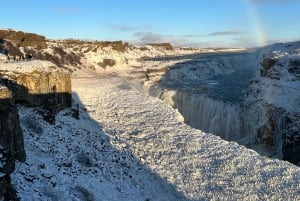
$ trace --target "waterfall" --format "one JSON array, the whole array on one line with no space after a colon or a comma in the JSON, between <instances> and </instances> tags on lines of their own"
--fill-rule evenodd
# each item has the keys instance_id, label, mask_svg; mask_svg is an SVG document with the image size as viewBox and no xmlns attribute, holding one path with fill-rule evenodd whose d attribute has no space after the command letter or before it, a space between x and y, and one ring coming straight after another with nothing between
<instances>
[{"instance_id":1,"label":"waterfall","mask_svg":"<svg viewBox=\"0 0 300 201\"><path fill-rule=\"evenodd\" d=\"M242 137L241 126L241 120L240 116L241 112L240 105L236 104L225 103L219 100L214 100L202 94L188 94L184 92L177 92L174 98L175 107L182 113L185 119L185 122L195 128L201 129L202 131L212 133L221 137L228 140L234 140L238 139Z\"/></svg>"},{"instance_id":2,"label":"waterfall","mask_svg":"<svg viewBox=\"0 0 300 201\"><path fill-rule=\"evenodd\" d=\"M244 136L241 130L241 109L239 104L224 103L223 101L218 100L214 100L208 97L203 94L195 94L188 92L167 90L167 89L157 86L153 86L149 91L150 95L158 97L173 107L178 109L178 110L184 117L186 123L195 128L202 130L202 131L212 133L221 137L228 140L236 140Z\"/></svg>"}]
</instances>

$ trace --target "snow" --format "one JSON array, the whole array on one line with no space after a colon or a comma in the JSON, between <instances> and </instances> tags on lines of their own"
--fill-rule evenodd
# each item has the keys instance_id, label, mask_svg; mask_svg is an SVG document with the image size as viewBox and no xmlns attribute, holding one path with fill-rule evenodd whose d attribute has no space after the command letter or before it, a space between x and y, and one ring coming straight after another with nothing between
<instances>
[{"instance_id":1,"label":"snow","mask_svg":"<svg viewBox=\"0 0 300 201\"><path fill-rule=\"evenodd\" d=\"M261 81L253 85L251 90L255 90L259 89L261 91L260 94L264 94L263 98L265 103L272 104L279 108L283 108L289 112L296 112L300 113L300 95L299 91L300 87L300 80L298 79L292 74L287 71L291 61L296 60L300 60L300 42L293 42L295 43L277 44L265 48L265 57L278 60L274 67L273 67L279 75L280 79L270 79L267 77L261 77L261 75L257 73L254 79Z\"/></svg>"},{"instance_id":2,"label":"snow","mask_svg":"<svg viewBox=\"0 0 300 201\"><path fill-rule=\"evenodd\" d=\"M27 154L27 161L23 163L18 163L12 180L22 200L142 200L247 200L300 200L300 171L298 167L283 161L275 160L260 156L255 152L233 142L225 141L218 137L192 128L183 123L183 118L178 112L157 98L151 97L140 92L130 83L123 78L115 76L102 76L90 71L85 71L74 76L72 81L74 105L79 104L80 112L80 120L71 118L71 109L64 110L57 117L55 125L48 125L33 109L20 107L19 113L24 134Z\"/></svg>"},{"instance_id":3,"label":"snow","mask_svg":"<svg viewBox=\"0 0 300 201\"><path fill-rule=\"evenodd\" d=\"M8 72L12 74L17 73L29 73L35 71L33 70L37 70L45 72L49 72L55 70L59 70L57 66L54 64L52 62L39 60L35 60L31 61L14 62L6 63L0 63L0 70Z\"/></svg>"}]
</instances>

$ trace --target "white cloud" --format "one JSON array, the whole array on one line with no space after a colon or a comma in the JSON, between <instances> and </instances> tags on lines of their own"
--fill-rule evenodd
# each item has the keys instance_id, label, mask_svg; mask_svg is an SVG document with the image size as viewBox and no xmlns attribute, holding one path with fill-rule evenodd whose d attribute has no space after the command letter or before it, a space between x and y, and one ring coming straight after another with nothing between
<instances>
[{"instance_id":1,"label":"white cloud","mask_svg":"<svg viewBox=\"0 0 300 201\"><path fill-rule=\"evenodd\" d=\"M244 32L240 31L222 31L218 32L213 32L206 35L209 36L217 36L232 35L237 35L244 34Z\"/></svg>"},{"instance_id":2,"label":"white cloud","mask_svg":"<svg viewBox=\"0 0 300 201\"><path fill-rule=\"evenodd\" d=\"M142 30L147 30L151 29L151 26L147 25L137 26L133 26L125 24L113 24L110 23L106 25L111 29L112 29L123 32L136 32Z\"/></svg>"},{"instance_id":3,"label":"white cloud","mask_svg":"<svg viewBox=\"0 0 300 201\"><path fill-rule=\"evenodd\" d=\"M144 44L147 43L152 43L167 42L169 42L165 40L169 40L170 36L164 35L158 33L148 32L136 32L132 35L135 37L142 43Z\"/></svg>"}]
</instances>

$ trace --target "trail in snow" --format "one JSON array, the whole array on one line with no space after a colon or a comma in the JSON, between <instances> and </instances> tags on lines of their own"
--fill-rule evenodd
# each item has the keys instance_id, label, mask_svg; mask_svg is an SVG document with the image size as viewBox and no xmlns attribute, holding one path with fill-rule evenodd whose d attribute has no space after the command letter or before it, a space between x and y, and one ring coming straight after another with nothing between
<instances>
[{"instance_id":1,"label":"trail in snow","mask_svg":"<svg viewBox=\"0 0 300 201\"><path fill-rule=\"evenodd\" d=\"M182 117L178 112L157 98L148 96L139 92L126 81L118 77L100 77L95 75L83 74L85 78L73 78L72 84L74 92L73 97L79 105L80 111L80 119L76 120L70 116L71 110L67 109L58 115L55 125L48 125L31 109L20 107L20 115L27 153L27 161L23 164L18 163L16 171L13 176L13 182L22 200L143 200L179 200L239 200L243 199L252 200L300 200L300 171L298 167L282 161L268 159L235 143L225 141L213 135L203 133L184 124Z\"/></svg>"}]
</instances>

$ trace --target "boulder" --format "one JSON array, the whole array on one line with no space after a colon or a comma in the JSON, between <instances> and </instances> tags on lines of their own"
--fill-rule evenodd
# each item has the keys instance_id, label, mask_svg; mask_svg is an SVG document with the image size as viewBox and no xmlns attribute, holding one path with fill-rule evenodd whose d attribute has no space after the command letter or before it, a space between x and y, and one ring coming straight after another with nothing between
<instances>
[{"instance_id":1,"label":"boulder","mask_svg":"<svg viewBox=\"0 0 300 201\"><path fill-rule=\"evenodd\" d=\"M260 70L261 76L265 77L268 76L268 72L277 62L277 60L272 58L264 58L261 64L261 68Z\"/></svg>"},{"instance_id":2,"label":"boulder","mask_svg":"<svg viewBox=\"0 0 300 201\"><path fill-rule=\"evenodd\" d=\"M113 59L103 59L103 62L98 64L100 65L100 66L104 68L108 67L107 66L111 67L115 65L116 63L117 62Z\"/></svg>"}]
</instances>

